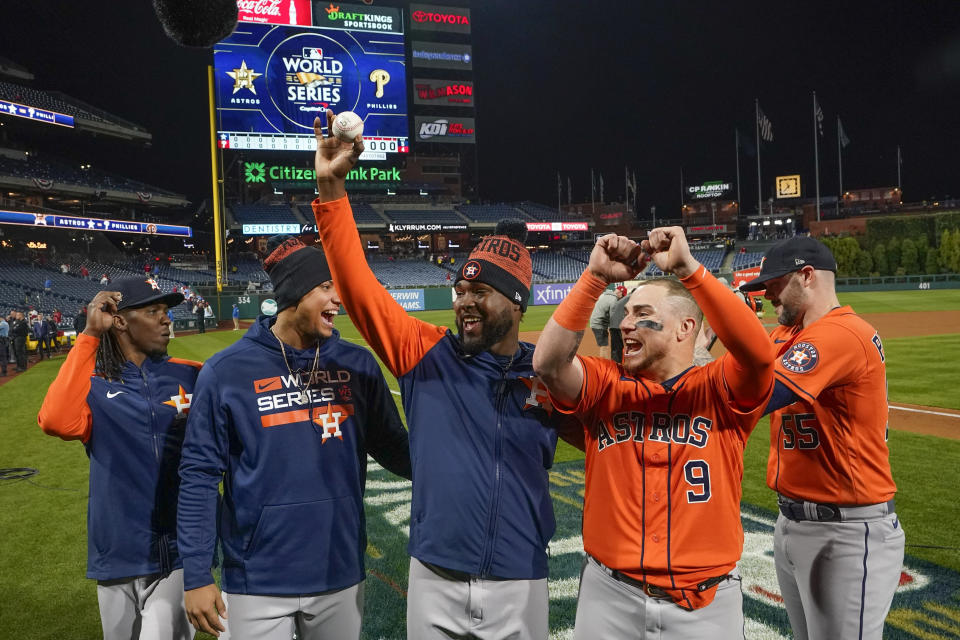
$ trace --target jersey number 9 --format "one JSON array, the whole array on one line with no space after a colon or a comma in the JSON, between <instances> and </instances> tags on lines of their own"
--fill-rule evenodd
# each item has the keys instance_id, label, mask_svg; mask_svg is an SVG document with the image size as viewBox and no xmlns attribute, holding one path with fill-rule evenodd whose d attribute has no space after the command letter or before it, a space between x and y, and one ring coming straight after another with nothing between
<instances>
[{"instance_id":1,"label":"jersey number 9","mask_svg":"<svg viewBox=\"0 0 960 640\"><path fill-rule=\"evenodd\" d=\"M693 488L687 491L686 495L688 503L699 503L709 501L711 495L709 469L708 463L703 460L690 460L684 466L684 475L686 480Z\"/></svg>"}]
</instances>

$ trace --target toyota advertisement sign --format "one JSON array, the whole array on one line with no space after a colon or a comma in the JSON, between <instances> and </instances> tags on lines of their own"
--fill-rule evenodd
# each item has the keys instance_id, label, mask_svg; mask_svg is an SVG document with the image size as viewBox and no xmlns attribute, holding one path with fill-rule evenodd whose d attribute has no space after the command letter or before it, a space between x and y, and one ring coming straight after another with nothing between
<instances>
[{"instance_id":1,"label":"toyota advertisement sign","mask_svg":"<svg viewBox=\"0 0 960 640\"><path fill-rule=\"evenodd\" d=\"M459 7L447 7L430 5L412 4L410 9L411 25L412 30L468 34L471 30L470 9Z\"/></svg>"}]
</instances>

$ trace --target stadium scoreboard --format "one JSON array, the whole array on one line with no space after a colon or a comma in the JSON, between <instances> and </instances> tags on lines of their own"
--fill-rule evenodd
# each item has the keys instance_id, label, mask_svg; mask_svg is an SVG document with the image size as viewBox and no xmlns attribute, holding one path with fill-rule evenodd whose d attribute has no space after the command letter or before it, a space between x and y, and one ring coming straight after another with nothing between
<instances>
[{"instance_id":1,"label":"stadium scoreboard","mask_svg":"<svg viewBox=\"0 0 960 640\"><path fill-rule=\"evenodd\" d=\"M326 130L325 111L355 111L364 121L365 160L385 160L388 154L410 152L403 24L398 8L316 3L293 4L286 14L277 16L275 20L294 24L240 22L232 35L214 47L215 89L218 123L218 146L222 149L295 151L315 151L314 117L321 116Z\"/></svg>"}]
</instances>

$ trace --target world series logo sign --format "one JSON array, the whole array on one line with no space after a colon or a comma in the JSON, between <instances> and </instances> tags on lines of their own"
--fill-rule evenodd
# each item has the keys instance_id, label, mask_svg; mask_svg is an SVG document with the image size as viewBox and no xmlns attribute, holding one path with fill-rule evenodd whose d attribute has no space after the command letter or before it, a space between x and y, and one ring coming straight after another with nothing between
<instances>
[{"instance_id":1,"label":"world series logo sign","mask_svg":"<svg viewBox=\"0 0 960 640\"><path fill-rule=\"evenodd\" d=\"M406 113L406 82L402 34L394 34L254 24L248 23L239 28L225 41L217 45L214 54L220 131L312 135L314 119L329 109L335 112L354 111L364 120L365 136L407 136Z\"/></svg>"}]
</instances>

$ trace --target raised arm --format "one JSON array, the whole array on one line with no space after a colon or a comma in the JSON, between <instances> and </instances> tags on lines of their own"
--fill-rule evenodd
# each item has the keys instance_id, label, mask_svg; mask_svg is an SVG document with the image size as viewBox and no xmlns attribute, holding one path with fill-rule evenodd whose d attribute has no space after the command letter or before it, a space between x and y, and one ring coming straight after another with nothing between
<instances>
[{"instance_id":1,"label":"raised arm","mask_svg":"<svg viewBox=\"0 0 960 640\"><path fill-rule=\"evenodd\" d=\"M428 324L410 316L379 283L366 261L345 188L345 177L363 151L362 137L358 136L352 144L322 134L320 117L313 122L318 143L315 164L319 197L312 203L318 230L337 291L347 311L358 330L393 374L398 377L409 371L433 345L443 337L446 329ZM328 131L332 129L333 112L327 111Z\"/></svg>"},{"instance_id":2,"label":"raised arm","mask_svg":"<svg viewBox=\"0 0 960 640\"><path fill-rule=\"evenodd\" d=\"M120 292L103 291L98 293L87 306L88 321L85 329L78 337L66 360L48 389L38 415L38 424L45 433L67 440L80 440L87 443L91 435L92 415L87 400L91 385L91 377L94 373L97 353L101 335L111 327L120 299Z\"/></svg>"},{"instance_id":3,"label":"raised arm","mask_svg":"<svg viewBox=\"0 0 960 640\"><path fill-rule=\"evenodd\" d=\"M694 297L713 330L730 353L723 359L724 377L736 404L743 409L751 409L759 402L766 400L772 386L774 353L769 339L762 325L755 315L736 295L695 260L690 252L683 231L680 227L666 227L653 230L642 244L660 268L677 276Z\"/></svg>"},{"instance_id":4,"label":"raised arm","mask_svg":"<svg viewBox=\"0 0 960 640\"><path fill-rule=\"evenodd\" d=\"M533 366L542 383L548 388L553 398L568 406L574 406L579 402L583 381L583 372L581 364L575 356L597 300L609 283L632 279L647 263L638 244L626 237L609 234L599 239L593 249L588 266L572 289L548 321L538 341L533 358Z\"/></svg>"}]
</instances>

